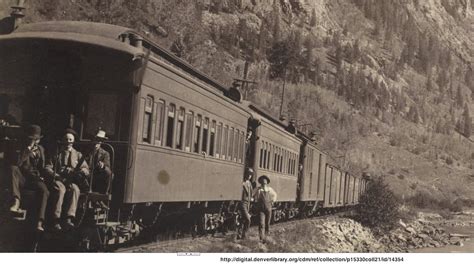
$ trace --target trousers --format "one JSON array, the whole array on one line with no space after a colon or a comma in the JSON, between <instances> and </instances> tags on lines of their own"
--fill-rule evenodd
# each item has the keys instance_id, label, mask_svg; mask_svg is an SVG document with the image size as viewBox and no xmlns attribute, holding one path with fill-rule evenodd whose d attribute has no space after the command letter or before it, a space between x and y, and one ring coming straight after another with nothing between
<instances>
[{"instance_id":1,"label":"trousers","mask_svg":"<svg viewBox=\"0 0 474 265\"><path fill-rule=\"evenodd\" d=\"M61 217L62 209L65 198L67 203L66 205L67 207L67 217L75 217L76 212L80 194L80 190L78 186L74 183L64 184L63 182L56 180L53 185L58 194L57 200L55 204L54 217L58 219Z\"/></svg>"},{"instance_id":2,"label":"trousers","mask_svg":"<svg viewBox=\"0 0 474 265\"><path fill-rule=\"evenodd\" d=\"M249 202L241 202L240 206L240 210L242 219L242 231L241 238L246 238L246 234L249 228L251 221L251 216L249 212L249 206L250 208Z\"/></svg>"},{"instance_id":3,"label":"trousers","mask_svg":"<svg viewBox=\"0 0 474 265\"><path fill-rule=\"evenodd\" d=\"M259 236L261 240L264 240L265 238L269 233L270 221L271 223L272 209L270 208L264 208L259 210Z\"/></svg>"},{"instance_id":4,"label":"trousers","mask_svg":"<svg viewBox=\"0 0 474 265\"><path fill-rule=\"evenodd\" d=\"M32 177L25 177L18 166L10 166L11 173L12 185L12 195L20 200L21 200L21 189L26 188L30 189L35 191L37 196L39 198L40 208L39 206L38 219L41 220L45 220L46 209L50 193L45 183L41 181L32 180Z\"/></svg>"}]
</instances>

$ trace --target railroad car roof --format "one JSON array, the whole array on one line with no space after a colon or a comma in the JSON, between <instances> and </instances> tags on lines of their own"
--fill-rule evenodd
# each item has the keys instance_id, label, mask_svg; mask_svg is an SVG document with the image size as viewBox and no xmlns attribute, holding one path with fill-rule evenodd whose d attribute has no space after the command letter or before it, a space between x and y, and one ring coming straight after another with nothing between
<instances>
[{"instance_id":1,"label":"railroad car roof","mask_svg":"<svg viewBox=\"0 0 474 265\"><path fill-rule=\"evenodd\" d=\"M67 41L93 45L111 49L121 52L127 53L133 56L143 56L144 52L142 50L130 45L119 40L121 34L130 30L123 27L98 23L71 21L61 21L59 22L44 22L28 24L23 24L11 34L4 35L0 35L0 41L17 41L25 40L25 41L37 39L50 40Z\"/></svg>"},{"instance_id":2,"label":"railroad car roof","mask_svg":"<svg viewBox=\"0 0 474 265\"><path fill-rule=\"evenodd\" d=\"M142 37L144 49L151 49L151 51L162 59L177 67L198 79L210 85L224 93L228 92L228 88L195 68L187 62L173 54L148 38L129 28L110 24L79 21L50 21L48 22L43 22L27 24L23 24L11 34L4 35L0 35L0 41L19 40L44 39L69 41L98 46L111 49L130 54L135 57L144 56L144 50L133 46L123 41L122 37L125 35L132 35Z\"/></svg>"}]
</instances>

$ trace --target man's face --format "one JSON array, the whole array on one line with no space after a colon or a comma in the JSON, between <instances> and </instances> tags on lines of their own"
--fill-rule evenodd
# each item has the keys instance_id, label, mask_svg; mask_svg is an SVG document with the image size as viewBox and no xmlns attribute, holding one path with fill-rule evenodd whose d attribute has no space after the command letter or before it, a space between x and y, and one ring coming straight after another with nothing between
<instances>
[{"instance_id":1,"label":"man's face","mask_svg":"<svg viewBox=\"0 0 474 265\"><path fill-rule=\"evenodd\" d=\"M262 185L264 185L268 184L267 179L264 178L262 181Z\"/></svg>"},{"instance_id":2,"label":"man's face","mask_svg":"<svg viewBox=\"0 0 474 265\"><path fill-rule=\"evenodd\" d=\"M72 147L73 143L74 143L75 139L74 135L70 133L67 133L64 137L64 142L65 142L67 147Z\"/></svg>"},{"instance_id":3,"label":"man's face","mask_svg":"<svg viewBox=\"0 0 474 265\"><path fill-rule=\"evenodd\" d=\"M39 138L34 140L35 141L35 145L38 145L39 144L41 139Z\"/></svg>"},{"instance_id":4,"label":"man's face","mask_svg":"<svg viewBox=\"0 0 474 265\"><path fill-rule=\"evenodd\" d=\"M32 147L33 146L36 144L36 140L34 139L29 138L27 142L28 142L28 146Z\"/></svg>"}]
</instances>

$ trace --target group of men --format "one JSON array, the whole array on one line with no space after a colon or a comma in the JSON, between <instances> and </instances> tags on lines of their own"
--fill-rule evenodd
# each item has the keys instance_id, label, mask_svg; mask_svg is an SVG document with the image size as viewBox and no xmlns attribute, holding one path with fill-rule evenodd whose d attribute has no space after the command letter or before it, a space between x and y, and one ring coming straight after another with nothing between
<instances>
[{"instance_id":1,"label":"group of men","mask_svg":"<svg viewBox=\"0 0 474 265\"><path fill-rule=\"evenodd\" d=\"M250 209L252 202L259 216L259 237L262 242L265 242L266 237L269 233L269 228L272 215L272 207L277 198L276 192L269 186L270 180L268 176L264 175L260 176L258 179L260 186L254 190L251 180L254 173L252 169L248 168L244 178L242 196L240 208L242 219L242 225L241 234L238 236L242 239L246 239L246 234L249 228L251 221Z\"/></svg>"},{"instance_id":2,"label":"group of men","mask_svg":"<svg viewBox=\"0 0 474 265\"><path fill-rule=\"evenodd\" d=\"M96 192L106 193L109 187L109 183L112 173L110 166L110 154L101 147L102 142L107 139L105 131L98 129L94 141L94 147L86 157L74 148L74 144L78 136L74 130L69 128L64 131L58 151L53 156L46 156L45 149L40 144L42 136L41 127L37 125L30 125L25 128L25 141L18 155L18 159L10 167L13 201L10 211L18 213L24 211L20 209L21 201L21 189L34 190L39 199L39 205L36 230L44 232L44 222L46 218L48 203L52 203L53 230L60 230L74 227L74 220L81 190L88 189L90 184ZM93 183L89 183L91 172L93 176ZM68 211L63 217L63 207Z\"/></svg>"}]
</instances>

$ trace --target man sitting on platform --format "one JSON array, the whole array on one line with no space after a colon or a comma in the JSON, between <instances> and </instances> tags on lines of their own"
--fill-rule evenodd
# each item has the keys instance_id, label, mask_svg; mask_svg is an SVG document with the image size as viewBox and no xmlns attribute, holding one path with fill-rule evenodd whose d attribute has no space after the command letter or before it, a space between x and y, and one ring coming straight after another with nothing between
<instances>
[{"instance_id":1,"label":"man sitting on platform","mask_svg":"<svg viewBox=\"0 0 474 265\"><path fill-rule=\"evenodd\" d=\"M77 134L73 129L66 129L59 153L52 158L46 166L46 169L50 175L54 178L53 188L58 192L58 197L56 202L54 214L55 220L54 230L61 230L60 220L64 198L66 196L68 197L69 201L66 220L64 224L69 228L74 227L73 218L74 220L80 194L80 190L77 184L76 184L89 176L89 169L85 159L80 152L73 148L73 147Z\"/></svg>"},{"instance_id":2,"label":"man sitting on platform","mask_svg":"<svg viewBox=\"0 0 474 265\"><path fill-rule=\"evenodd\" d=\"M92 190L100 193L105 194L109 192L109 182L112 175L110 160L110 154L100 146L104 141L108 139L105 131L99 128L94 139L95 144L93 149L88 155L86 159L87 162L90 166L92 174L92 178L91 183Z\"/></svg>"},{"instance_id":3,"label":"man sitting on platform","mask_svg":"<svg viewBox=\"0 0 474 265\"><path fill-rule=\"evenodd\" d=\"M21 191L22 188L27 188L36 191L36 195L40 198L40 206L38 214L37 230L44 231L43 224L45 217L46 209L49 196L49 191L45 182L45 152L43 147L39 143L41 138L42 138L40 125L30 125L25 129L26 139L24 147L20 151L17 162L13 165L11 165L12 191L14 199L14 202L10 209L11 212L18 213L24 212L20 209Z\"/></svg>"}]
</instances>

